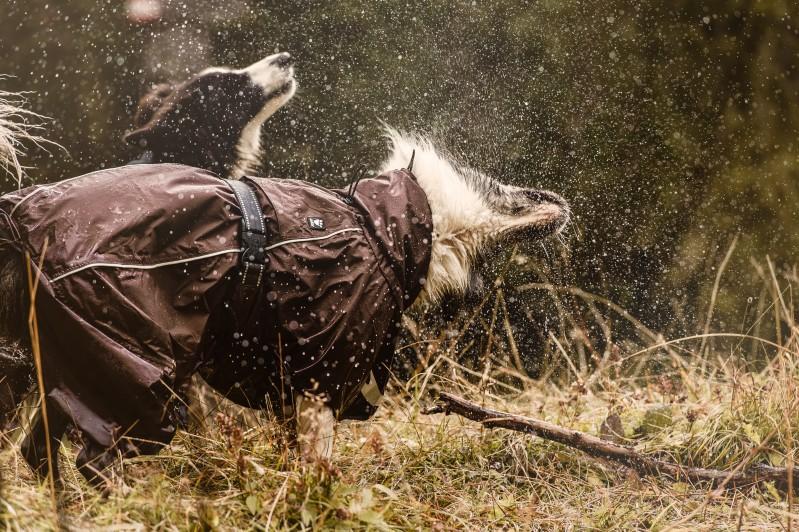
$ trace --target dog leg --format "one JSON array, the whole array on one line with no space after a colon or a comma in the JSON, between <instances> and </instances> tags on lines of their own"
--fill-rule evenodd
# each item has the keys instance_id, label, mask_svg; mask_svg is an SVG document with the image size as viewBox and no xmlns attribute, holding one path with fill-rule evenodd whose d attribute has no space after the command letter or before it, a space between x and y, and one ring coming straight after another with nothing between
<instances>
[{"instance_id":1,"label":"dog leg","mask_svg":"<svg viewBox=\"0 0 799 532\"><path fill-rule=\"evenodd\" d=\"M302 459L309 464L323 460L329 460L332 454L336 423L334 412L320 399L316 397L307 397L299 396L296 402L297 438Z\"/></svg>"},{"instance_id":2,"label":"dog leg","mask_svg":"<svg viewBox=\"0 0 799 532\"><path fill-rule=\"evenodd\" d=\"M221 396L208 384L203 379L199 374L195 374L192 378L190 385L186 387L185 395L185 401L188 408L188 424L186 429L193 433L208 433L211 429L216 414L220 412L226 411L225 398Z\"/></svg>"},{"instance_id":3,"label":"dog leg","mask_svg":"<svg viewBox=\"0 0 799 532\"><path fill-rule=\"evenodd\" d=\"M121 490L124 494L129 488L122 482L118 479L114 480L114 466L119 464L122 458L119 452L115 449L99 449L87 442L80 451L76 458L76 465L79 471L90 484L101 492L105 496L109 496L112 492Z\"/></svg>"},{"instance_id":4,"label":"dog leg","mask_svg":"<svg viewBox=\"0 0 799 532\"><path fill-rule=\"evenodd\" d=\"M30 431L21 445L20 451L24 458L40 479L44 480L48 474L47 432L41 410L39 410L32 422ZM48 400L47 404L50 441L50 446L52 454L52 472L54 481L59 479L58 456L61 440L69 424L69 420L52 401Z\"/></svg>"}]
</instances>

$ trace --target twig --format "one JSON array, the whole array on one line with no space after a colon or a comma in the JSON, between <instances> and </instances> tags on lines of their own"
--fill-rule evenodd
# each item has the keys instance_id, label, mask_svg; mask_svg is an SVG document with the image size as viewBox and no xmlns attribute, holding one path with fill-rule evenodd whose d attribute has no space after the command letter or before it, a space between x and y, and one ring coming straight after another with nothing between
<instances>
[{"instance_id":1,"label":"twig","mask_svg":"<svg viewBox=\"0 0 799 532\"><path fill-rule=\"evenodd\" d=\"M488 428L502 428L530 434L575 448L593 457L614 461L632 469L645 476L663 476L678 480L686 480L694 482L709 482L720 487L729 488L741 487L769 481L784 482L788 481L788 470L784 468L761 465L754 466L742 471L731 472L720 470L682 466L674 463L649 457L629 447L603 440L598 437L525 416L521 416L486 408L446 392L442 392L437 405L424 411L425 414L442 413L453 413L477 422ZM795 484L799 479L796 470L791 475Z\"/></svg>"}]
</instances>

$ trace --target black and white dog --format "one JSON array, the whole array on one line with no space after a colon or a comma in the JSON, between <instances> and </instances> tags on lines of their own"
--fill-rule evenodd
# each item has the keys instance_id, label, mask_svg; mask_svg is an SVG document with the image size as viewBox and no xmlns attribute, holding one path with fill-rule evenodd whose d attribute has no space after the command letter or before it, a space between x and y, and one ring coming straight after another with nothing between
<instances>
[{"instance_id":1,"label":"black and white dog","mask_svg":"<svg viewBox=\"0 0 799 532\"><path fill-rule=\"evenodd\" d=\"M221 177L238 178L256 170L260 162L262 124L294 96L296 89L292 56L285 52L269 56L243 69L216 67L208 68L179 85L157 84L140 101L134 119L134 129L124 137L126 141L140 148L143 153L137 163L159 163L172 162L210 170Z\"/></svg>"},{"instance_id":2,"label":"black and white dog","mask_svg":"<svg viewBox=\"0 0 799 532\"><path fill-rule=\"evenodd\" d=\"M570 221L571 211L567 202L557 194L544 190L507 185L476 169L460 164L436 146L430 138L385 127L390 154L381 166L381 173L400 168L413 161L413 172L428 201L433 220L433 233L430 262L423 289L408 309L440 304L445 296L461 296L470 289L478 262L491 250L501 245L534 242L560 233ZM303 401L298 406L298 431L310 444L312 456L330 457L335 434L336 420L334 412L319 402Z\"/></svg>"}]
</instances>

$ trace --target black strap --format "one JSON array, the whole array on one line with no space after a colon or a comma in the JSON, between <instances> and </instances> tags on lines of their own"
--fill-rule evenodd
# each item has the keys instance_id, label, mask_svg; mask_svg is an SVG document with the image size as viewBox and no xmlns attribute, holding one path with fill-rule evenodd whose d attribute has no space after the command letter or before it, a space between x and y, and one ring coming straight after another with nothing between
<instances>
[{"instance_id":1,"label":"black strap","mask_svg":"<svg viewBox=\"0 0 799 532\"><path fill-rule=\"evenodd\" d=\"M250 281L249 276L250 269L258 272L256 286L260 285L268 260L266 256L266 248L268 243L262 208L253 188L244 182L237 180L231 180L225 179L234 193L241 209L242 213L241 242L243 251L241 256L243 265L242 282L246 283Z\"/></svg>"}]
</instances>

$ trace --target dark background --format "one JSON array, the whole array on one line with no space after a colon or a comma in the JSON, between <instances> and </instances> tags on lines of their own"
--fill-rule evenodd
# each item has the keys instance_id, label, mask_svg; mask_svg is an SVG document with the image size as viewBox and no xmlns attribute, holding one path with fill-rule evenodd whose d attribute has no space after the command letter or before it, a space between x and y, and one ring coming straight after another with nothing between
<instances>
[{"instance_id":1,"label":"dark background","mask_svg":"<svg viewBox=\"0 0 799 532\"><path fill-rule=\"evenodd\" d=\"M779 275L790 275L797 250L799 78L799 4L779 0L505 1L350 1L226 2L149 0L161 8L160 18L147 23L131 15L135 1L1 0L0 11L0 72L14 77L0 81L2 89L28 91L31 109L54 119L46 135L69 150L31 153L32 180L53 181L129 160L136 154L119 139L129 126L133 104L152 81L179 80L210 65L243 66L277 50L296 56L300 88L293 102L265 125L265 175L302 178L340 186L361 162L376 168L385 152L379 121L435 134L470 163L506 181L550 188L571 200L577 220L566 236L567 246L552 243L524 250L532 257L527 266L512 269L507 293L521 282L551 280L609 297L654 329L672 335L701 331L716 271L736 234L740 238L722 282L712 328L737 331L747 326L765 292L758 271L770 257ZM552 299L505 293L524 354L546 343ZM598 328L577 321L568 326L595 334Z\"/></svg>"}]
</instances>

